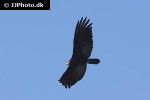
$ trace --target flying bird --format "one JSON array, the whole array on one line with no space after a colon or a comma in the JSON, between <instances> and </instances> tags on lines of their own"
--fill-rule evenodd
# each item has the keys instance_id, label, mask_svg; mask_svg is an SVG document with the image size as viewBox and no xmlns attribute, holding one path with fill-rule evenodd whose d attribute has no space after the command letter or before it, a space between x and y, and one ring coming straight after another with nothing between
<instances>
[{"instance_id":1,"label":"flying bird","mask_svg":"<svg viewBox=\"0 0 150 100\"><path fill-rule=\"evenodd\" d=\"M66 63L68 67L66 71L64 73L59 80L60 83L66 87L64 88L69 88L77 82L82 79L86 71L87 65L88 64L97 64L101 61L100 60L96 58L94 59L89 58L91 55L92 50L93 46L92 31L92 23L89 23L90 19L84 18L84 20L82 16L81 20L78 20L75 30L74 38L73 43L73 53L71 59Z\"/></svg>"}]
</instances>

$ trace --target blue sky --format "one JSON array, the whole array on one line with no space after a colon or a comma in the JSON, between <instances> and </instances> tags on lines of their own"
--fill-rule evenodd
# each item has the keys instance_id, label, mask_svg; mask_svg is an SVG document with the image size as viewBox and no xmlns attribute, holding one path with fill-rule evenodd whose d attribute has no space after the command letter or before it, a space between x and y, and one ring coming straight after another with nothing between
<instances>
[{"instance_id":1,"label":"blue sky","mask_svg":"<svg viewBox=\"0 0 150 100\"><path fill-rule=\"evenodd\" d=\"M150 10L150 0L97 0L93 1L91 0L76 0L72 1L68 0L63 1L53 0L51 3L51 11L0 11L0 62L0 100L72 100L82 99L87 100L150 100L150 65L149 61L150 57ZM73 38L76 22L82 17L86 17L90 18L93 24L94 48L91 57L96 57L101 59L101 63L98 65L89 65L84 78L70 89L65 89L58 81L58 80L67 68L65 64L70 58L72 54Z\"/></svg>"}]
</instances>

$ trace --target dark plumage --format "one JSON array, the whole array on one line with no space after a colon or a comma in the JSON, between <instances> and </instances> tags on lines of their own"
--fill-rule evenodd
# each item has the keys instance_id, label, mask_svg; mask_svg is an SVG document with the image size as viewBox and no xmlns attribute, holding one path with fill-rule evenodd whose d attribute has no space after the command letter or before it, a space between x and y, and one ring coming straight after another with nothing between
<instances>
[{"instance_id":1,"label":"dark plumage","mask_svg":"<svg viewBox=\"0 0 150 100\"><path fill-rule=\"evenodd\" d=\"M68 64L68 68L67 69L62 76L59 81L60 81L60 83L66 87L64 88L69 88L73 85L78 81L82 79L85 73L86 69L87 63L90 64L97 64L101 61L98 59L87 59L90 57L92 50L93 46L92 33L92 23L89 23L90 19L87 20L87 18L83 19L83 16L79 22L78 20L76 27L74 36L74 40L73 42L74 44L73 49L73 53L71 58Z\"/></svg>"}]
</instances>

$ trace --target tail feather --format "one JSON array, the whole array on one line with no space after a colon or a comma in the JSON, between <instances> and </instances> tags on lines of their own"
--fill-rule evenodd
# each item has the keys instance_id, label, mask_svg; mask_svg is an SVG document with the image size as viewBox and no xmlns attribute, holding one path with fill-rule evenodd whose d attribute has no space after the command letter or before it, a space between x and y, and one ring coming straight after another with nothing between
<instances>
[{"instance_id":1,"label":"tail feather","mask_svg":"<svg viewBox=\"0 0 150 100\"><path fill-rule=\"evenodd\" d=\"M87 62L89 64L96 64L100 63L100 60L98 59L88 59Z\"/></svg>"}]
</instances>

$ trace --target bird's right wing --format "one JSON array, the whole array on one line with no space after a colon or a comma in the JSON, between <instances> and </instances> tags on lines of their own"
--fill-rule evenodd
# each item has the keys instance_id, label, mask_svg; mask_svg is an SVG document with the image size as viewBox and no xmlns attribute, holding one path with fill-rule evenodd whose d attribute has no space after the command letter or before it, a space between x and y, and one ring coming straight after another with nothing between
<instances>
[{"instance_id":1,"label":"bird's right wing","mask_svg":"<svg viewBox=\"0 0 150 100\"><path fill-rule=\"evenodd\" d=\"M72 57L81 57L88 58L91 54L93 46L93 43L92 36L93 38L92 33L92 23L89 24L90 19L86 20L87 19L86 17L83 21L83 16L79 22L78 20L76 27L74 36L74 40L73 44L74 42L73 46L74 44L73 49L73 53Z\"/></svg>"}]
</instances>

